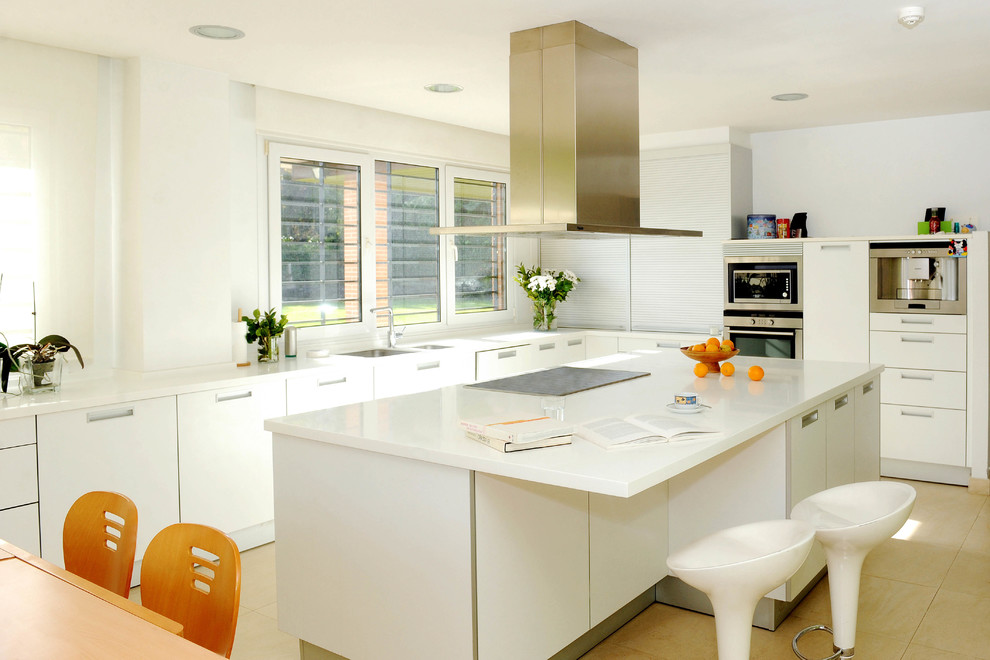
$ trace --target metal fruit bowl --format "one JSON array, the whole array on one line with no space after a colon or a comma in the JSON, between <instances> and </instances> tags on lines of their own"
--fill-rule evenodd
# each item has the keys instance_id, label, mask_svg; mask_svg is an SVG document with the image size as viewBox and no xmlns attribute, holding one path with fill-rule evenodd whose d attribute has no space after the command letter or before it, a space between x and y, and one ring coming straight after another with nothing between
<instances>
[{"instance_id":1,"label":"metal fruit bowl","mask_svg":"<svg viewBox=\"0 0 990 660\"><path fill-rule=\"evenodd\" d=\"M683 346L680 350L685 356L702 363L706 364L710 372L719 372L720 369L718 363L738 355L740 349L734 349L731 351L695 351Z\"/></svg>"}]
</instances>

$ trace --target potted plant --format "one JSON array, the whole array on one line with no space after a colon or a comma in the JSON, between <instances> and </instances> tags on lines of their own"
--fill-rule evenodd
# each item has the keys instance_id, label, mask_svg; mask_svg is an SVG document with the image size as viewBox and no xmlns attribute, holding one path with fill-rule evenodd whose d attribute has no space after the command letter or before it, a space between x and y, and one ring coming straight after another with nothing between
<instances>
[{"instance_id":1,"label":"potted plant","mask_svg":"<svg viewBox=\"0 0 990 660\"><path fill-rule=\"evenodd\" d=\"M20 372L24 377L22 381L22 389L26 394L42 391L55 391L60 387L61 364L57 359L60 353L65 353L72 349L80 364L84 369L84 362L78 349L62 336L53 334L44 337L36 343L7 346L0 342L0 390L7 391L9 375L12 372Z\"/></svg>"},{"instance_id":2,"label":"potted plant","mask_svg":"<svg viewBox=\"0 0 990 660\"><path fill-rule=\"evenodd\" d=\"M258 356L259 362L277 362L279 358L278 338L282 335L288 322L288 317L284 314L276 319L276 310L273 308L262 314L259 309L255 309L252 316L243 316L241 320L247 323L248 332L245 336L247 343L258 342Z\"/></svg>"},{"instance_id":3,"label":"potted plant","mask_svg":"<svg viewBox=\"0 0 990 660\"><path fill-rule=\"evenodd\" d=\"M556 271L548 269L542 272L539 266L529 270L521 263L517 269L517 275L515 279L524 289L527 295L534 303L533 329L547 331L551 330L556 319L555 311L557 302L563 302L580 279L572 272L568 270Z\"/></svg>"}]
</instances>

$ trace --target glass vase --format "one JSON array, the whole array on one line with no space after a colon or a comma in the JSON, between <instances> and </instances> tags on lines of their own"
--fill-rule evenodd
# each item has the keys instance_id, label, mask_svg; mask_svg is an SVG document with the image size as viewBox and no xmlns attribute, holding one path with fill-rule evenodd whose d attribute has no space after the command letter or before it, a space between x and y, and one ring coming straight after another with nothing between
<instances>
[{"instance_id":1,"label":"glass vase","mask_svg":"<svg viewBox=\"0 0 990 660\"><path fill-rule=\"evenodd\" d=\"M547 301L534 301L533 329L539 331L548 331L552 330L556 321L555 309L556 305L556 300L551 300Z\"/></svg>"},{"instance_id":2,"label":"glass vase","mask_svg":"<svg viewBox=\"0 0 990 660\"><path fill-rule=\"evenodd\" d=\"M44 392L55 392L59 390L61 382L62 366L62 360L57 358L49 362L35 362L29 358L23 358L18 361L18 371L20 375L20 387L23 394L32 394Z\"/></svg>"},{"instance_id":3,"label":"glass vase","mask_svg":"<svg viewBox=\"0 0 990 660\"><path fill-rule=\"evenodd\" d=\"M259 363L275 363L279 361L279 351L278 336L274 337L258 337L258 359Z\"/></svg>"}]
</instances>

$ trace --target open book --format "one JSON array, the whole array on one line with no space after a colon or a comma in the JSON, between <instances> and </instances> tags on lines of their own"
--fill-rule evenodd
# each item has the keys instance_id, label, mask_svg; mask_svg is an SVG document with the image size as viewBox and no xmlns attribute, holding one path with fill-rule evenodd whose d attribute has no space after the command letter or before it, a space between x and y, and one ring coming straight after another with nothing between
<instances>
[{"instance_id":1,"label":"open book","mask_svg":"<svg viewBox=\"0 0 990 660\"><path fill-rule=\"evenodd\" d=\"M641 414L622 419L618 418L603 418L575 425L574 433L582 438L607 449L641 446L650 444L715 436L716 430L680 420L674 420L660 415L650 414Z\"/></svg>"}]
</instances>

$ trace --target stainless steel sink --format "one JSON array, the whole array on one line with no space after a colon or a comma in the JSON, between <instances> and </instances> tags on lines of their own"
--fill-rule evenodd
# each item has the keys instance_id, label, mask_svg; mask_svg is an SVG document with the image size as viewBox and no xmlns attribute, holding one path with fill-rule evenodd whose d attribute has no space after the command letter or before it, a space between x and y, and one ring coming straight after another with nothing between
<instances>
[{"instance_id":1,"label":"stainless steel sink","mask_svg":"<svg viewBox=\"0 0 990 660\"><path fill-rule=\"evenodd\" d=\"M449 345L427 344L422 345L418 345L411 348L425 350L435 350L453 348Z\"/></svg>"},{"instance_id":2,"label":"stainless steel sink","mask_svg":"<svg viewBox=\"0 0 990 660\"><path fill-rule=\"evenodd\" d=\"M375 348L340 354L345 356L366 357L373 358L390 356L410 353L412 351L399 349L381 348Z\"/></svg>"}]
</instances>

